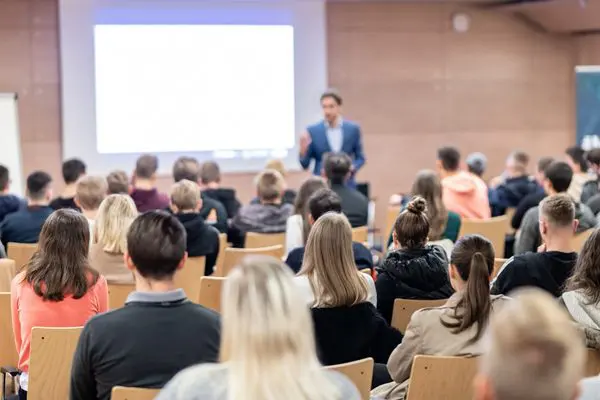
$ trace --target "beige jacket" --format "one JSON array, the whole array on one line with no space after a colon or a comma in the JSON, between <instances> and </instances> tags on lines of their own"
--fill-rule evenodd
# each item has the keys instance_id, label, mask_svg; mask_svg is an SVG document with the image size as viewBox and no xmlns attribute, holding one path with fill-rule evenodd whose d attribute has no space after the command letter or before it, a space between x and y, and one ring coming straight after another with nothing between
<instances>
[{"instance_id":1,"label":"beige jacket","mask_svg":"<svg viewBox=\"0 0 600 400\"><path fill-rule=\"evenodd\" d=\"M90 266L96 270L105 277L108 283L112 283L116 282L121 283L134 283L132 272L127 269L124 262L123 254L109 253L103 250L101 244L95 243L91 245L89 254Z\"/></svg>"},{"instance_id":2,"label":"beige jacket","mask_svg":"<svg viewBox=\"0 0 600 400\"><path fill-rule=\"evenodd\" d=\"M449 298L446 304L439 307L422 309L413 314L402 342L392 353L387 364L388 370L394 382L379 387L373 390L372 394L380 396L384 399L402 400L405 396L409 381L413 360L416 355L456 356L479 356L482 352L480 341L469 343L476 333L476 324L465 331L455 334L441 323L441 317L451 322L454 309L461 297L462 293L458 292ZM492 304L492 312L497 311L511 299L501 295L491 296Z\"/></svg>"}]
</instances>

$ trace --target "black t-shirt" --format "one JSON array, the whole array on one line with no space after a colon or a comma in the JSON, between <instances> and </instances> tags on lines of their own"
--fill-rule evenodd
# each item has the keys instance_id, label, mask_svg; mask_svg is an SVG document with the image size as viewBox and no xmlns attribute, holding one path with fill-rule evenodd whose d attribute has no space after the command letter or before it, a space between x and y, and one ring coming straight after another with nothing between
<instances>
[{"instance_id":1,"label":"black t-shirt","mask_svg":"<svg viewBox=\"0 0 600 400\"><path fill-rule=\"evenodd\" d=\"M72 209L78 210L76 211L81 211L79 207L75 204L74 197L65 198L61 197L57 197L51 201L49 205L55 210L63 209L67 208Z\"/></svg>"},{"instance_id":2,"label":"black t-shirt","mask_svg":"<svg viewBox=\"0 0 600 400\"><path fill-rule=\"evenodd\" d=\"M577 257L577 253L573 252L569 253L565 253L556 251L550 251L538 253L529 252L512 258L508 260L492 283L492 294L502 294L506 295L517 288L522 287L531 286L541 288L556 297L561 295L566 281L572 274Z\"/></svg>"}]
</instances>

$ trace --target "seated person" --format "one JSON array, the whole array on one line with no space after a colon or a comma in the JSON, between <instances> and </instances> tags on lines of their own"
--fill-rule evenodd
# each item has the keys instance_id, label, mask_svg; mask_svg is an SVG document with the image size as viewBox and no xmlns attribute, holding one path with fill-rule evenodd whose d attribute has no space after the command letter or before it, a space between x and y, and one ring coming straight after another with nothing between
<instances>
[{"instance_id":1,"label":"seated person","mask_svg":"<svg viewBox=\"0 0 600 400\"><path fill-rule=\"evenodd\" d=\"M282 160L278 159L270 159L265 166L265 169L272 169L277 171L285 178L287 177L287 173L286 169ZM283 194L282 198L282 202L294 205L296 200L297 193L294 190L286 188ZM254 198L251 203L256 203L259 201L258 198Z\"/></svg>"},{"instance_id":2,"label":"seated person","mask_svg":"<svg viewBox=\"0 0 600 400\"><path fill-rule=\"evenodd\" d=\"M554 159L550 157L542 157L537 164L537 171L535 176L536 184L536 190L523 198L519 203L516 208L511 221L511 225L514 230L519 230L521 226L524 215L530 209L538 206L539 204L546 196L544 189L545 169L553 163Z\"/></svg>"},{"instance_id":3,"label":"seated person","mask_svg":"<svg viewBox=\"0 0 600 400\"><path fill-rule=\"evenodd\" d=\"M573 171L573 178L567 192L576 202L586 202L581 199L583 188L587 182L594 181L595 179L594 175L588 174L588 163L585 155L585 151L579 146L574 146L568 148L565 152L565 161L570 166Z\"/></svg>"},{"instance_id":4,"label":"seated person","mask_svg":"<svg viewBox=\"0 0 600 400\"><path fill-rule=\"evenodd\" d=\"M114 194L105 198L100 205L94 227L94 242L90 247L90 252L89 256L90 266L102 274L109 283L133 283L133 274L125 265L124 257L127 247L127 233L131 224L138 214L136 207L129 195L125 194Z\"/></svg>"},{"instance_id":5,"label":"seated person","mask_svg":"<svg viewBox=\"0 0 600 400\"><path fill-rule=\"evenodd\" d=\"M354 188L346 184L351 176L352 162L349 156L344 153L327 153L324 158L324 174L331 188L341 199L343 212L349 220L352 227L368 226L368 215L369 201L367 197Z\"/></svg>"},{"instance_id":6,"label":"seated person","mask_svg":"<svg viewBox=\"0 0 600 400\"><path fill-rule=\"evenodd\" d=\"M341 201L338 195L330 189L325 188L317 191L309 198L306 209L308 223L310 227L324 214L329 212L342 213ZM352 242L352 249L355 267L360 270L368 268L373 269L373 258L371 253L363 244L356 242ZM287 255L286 263L296 274L300 271L304 257L306 247L302 246L294 249Z\"/></svg>"},{"instance_id":7,"label":"seated person","mask_svg":"<svg viewBox=\"0 0 600 400\"><path fill-rule=\"evenodd\" d=\"M496 216L505 215L507 208L516 208L521 201L528 195L536 191L537 187L536 183L530 178L527 172L529 161L529 156L525 153L521 151L515 151L509 155L507 159L504 173L500 176L493 180L492 189L490 196L490 205L492 208L492 215Z\"/></svg>"},{"instance_id":8,"label":"seated person","mask_svg":"<svg viewBox=\"0 0 600 400\"><path fill-rule=\"evenodd\" d=\"M201 189L204 195L223 204L226 210L228 219L234 218L237 214L241 206L241 204L236 197L236 192L234 188L225 188L221 187L221 175L219 165L213 161L207 161L202 164L199 172Z\"/></svg>"},{"instance_id":9,"label":"seated person","mask_svg":"<svg viewBox=\"0 0 600 400\"><path fill-rule=\"evenodd\" d=\"M361 400L360 395L352 383L343 375L322 368L316 356L313 330L308 309L302 305L298 291L294 286L292 273L273 257L258 257L244 259L229 275L225 284L222 308L223 312L223 331L221 347L225 350L221 355L221 363L193 366L176 375L157 396L155 400L258 399Z\"/></svg>"},{"instance_id":10,"label":"seated person","mask_svg":"<svg viewBox=\"0 0 600 400\"><path fill-rule=\"evenodd\" d=\"M427 245L430 224L427 214L427 203L422 197L415 197L397 218L394 227L393 237L395 250L388 253L379 272L376 283L377 293L377 306L379 311L386 320L391 324L394 302L395 298L410 299L447 299L452 295L453 291L448 275L448 261L446 253L442 247L435 245Z\"/></svg>"},{"instance_id":11,"label":"seated person","mask_svg":"<svg viewBox=\"0 0 600 400\"><path fill-rule=\"evenodd\" d=\"M107 175L106 179L107 183L107 194L129 194L131 191L130 181L126 172L121 170L115 170Z\"/></svg>"},{"instance_id":12,"label":"seated person","mask_svg":"<svg viewBox=\"0 0 600 400\"><path fill-rule=\"evenodd\" d=\"M479 177L471 173L460 170L460 153L456 148L450 147L443 147L438 150L437 168L441 177L443 192L442 198L447 209L455 212L463 218L472 219L486 219L491 217L491 214L488 197L488 189L484 181Z\"/></svg>"},{"instance_id":13,"label":"seated person","mask_svg":"<svg viewBox=\"0 0 600 400\"><path fill-rule=\"evenodd\" d=\"M9 193L11 180L10 182L9 171L4 165L0 165L0 224L7 215L15 212L26 207L26 202L22 199L14 195Z\"/></svg>"},{"instance_id":14,"label":"seated person","mask_svg":"<svg viewBox=\"0 0 600 400\"><path fill-rule=\"evenodd\" d=\"M8 242L23 243L37 243L42 226L50 214L54 211L49 205L50 199L52 198L51 181L51 177L47 173L40 171L36 171L28 176L26 186L27 207L6 216L0 226L1 241L6 249Z\"/></svg>"},{"instance_id":15,"label":"seated person","mask_svg":"<svg viewBox=\"0 0 600 400\"><path fill-rule=\"evenodd\" d=\"M449 356L477 356L482 354L483 350L481 343L491 315L510 303L510 299L504 296L491 296L489 292L489 280L493 270L495 254L492 244L484 237L477 235L469 235L459 238L453 250L450 262L449 273L451 284L456 291L444 306L423 309L413 313L402 342L392 353L387 364L388 369L394 382L375 389L371 394L387 399L396 400L405 398L414 357L418 355Z\"/></svg>"},{"instance_id":16,"label":"seated person","mask_svg":"<svg viewBox=\"0 0 600 400\"><path fill-rule=\"evenodd\" d=\"M152 388L161 388L179 371L195 364L207 362L217 362L219 355L220 331L220 316L215 312L189 301L182 289L176 289L173 279L177 270L184 267L186 259L186 238L185 229L175 217L163 211L149 211L137 217L131 225L127 237L126 265L134 273L136 290L127 297L126 306L94 317L84 326L75 351L71 372L70 400L110 400L112 387L117 386Z\"/></svg>"},{"instance_id":17,"label":"seated person","mask_svg":"<svg viewBox=\"0 0 600 400\"><path fill-rule=\"evenodd\" d=\"M575 218L575 208L572 200L567 193L550 195L540 203L539 220L538 224L543 244L539 247L538 252L528 252L513 257L505 263L492 283L492 294L508 294L514 289L524 286L533 286L541 288L556 297L560 296L566 280L571 276L578 254L572 251L572 241L578 222Z\"/></svg>"},{"instance_id":18,"label":"seated person","mask_svg":"<svg viewBox=\"0 0 600 400\"><path fill-rule=\"evenodd\" d=\"M521 292L491 319L489 330L489 337L485 344L485 350L480 358L478 375L475 380L473 399L478 400L559 400L598 400L598 387L588 392L594 385L584 381L582 397L578 397L578 382L585 374L586 350L576 330L563 312L551 297L534 289L528 289ZM599 380L596 376L590 380Z\"/></svg>"},{"instance_id":19,"label":"seated person","mask_svg":"<svg viewBox=\"0 0 600 400\"><path fill-rule=\"evenodd\" d=\"M176 218L181 222L186 231L186 250L189 257L205 257L205 276L211 275L216 262L219 250L219 232L211 226L205 223L204 218L199 214L202 204L199 186L194 182L185 179L174 184L171 191L171 209Z\"/></svg>"},{"instance_id":20,"label":"seated person","mask_svg":"<svg viewBox=\"0 0 600 400\"><path fill-rule=\"evenodd\" d=\"M538 206L527 211L523 219L519 233L517 234L514 251L515 256L528 252L535 252L542 243L539 223L540 219ZM544 189L545 193L550 196L561 193L566 193L570 185L573 173L569 165L563 162L554 162L545 169ZM596 218L588 207L584 204L579 203L572 199L575 209L575 217L579 222L576 234L596 226L597 222Z\"/></svg>"},{"instance_id":21,"label":"seated person","mask_svg":"<svg viewBox=\"0 0 600 400\"><path fill-rule=\"evenodd\" d=\"M65 185L61 195L50 202L50 207L56 210L64 208L69 208L79 210L79 209L74 200L75 196L77 181L86 174L86 166L84 162L76 158L75 158L64 161L62 165L62 174Z\"/></svg>"},{"instance_id":22,"label":"seated person","mask_svg":"<svg viewBox=\"0 0 600 400\"><path fill-rule=\"evenodd\" d=\"M156 175L158 168L158 158L154 155L146 154L139 157L137 161L133 177L133 189L130 194L139 212L143 212L153 210L160 210L169 207L169 199L167 195L159 192L156 186Z\"/></svg>"},{"instance_id":23,"label":"seated person","mask_svg":"<svg viewBox=\"0 0 600 400\"><path fill-rule=\"evenodd\" d=\"M65 209L54 212L47 220L42 229L37 250L24 270L13 279L11 286L12 322L14 336L19 356L19 369L21 370L19 399L26 399L29 381L28 370L30 358L32 327L78 327L83 325L88 319L97 314L106 312L108 308L108 292L106 280L96 271L89 267L87 260L89 244L89 228L85 218L75 210Z\"/></svg>"},{"instance_id":24,"label":"seated person","mask_svg":"<svg viewBox=\"0 0 600 400\"><path fill-rule=\"evenodd\" d=\"M90 240L94 240L93 235L95 222L100 205L106 196L107 190L107 183L104 177L86 176L79 180L76 186L76 193L74 201L88 221L91 233Z\"/></svg>"}]
</instances>

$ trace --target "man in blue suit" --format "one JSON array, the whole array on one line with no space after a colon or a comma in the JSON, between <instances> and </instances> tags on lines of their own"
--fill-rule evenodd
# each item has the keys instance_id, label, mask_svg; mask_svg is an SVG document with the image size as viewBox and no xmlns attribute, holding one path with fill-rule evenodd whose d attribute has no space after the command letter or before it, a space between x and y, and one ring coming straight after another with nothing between
<instances>
[{"instance_id":1,"label":"man in blue suit","mask_svg":"<svg viewBox=\"0 0 600 400\"><path fill-rule=\"evenodd\" d=\"M358 124L342 119L341 113L342 99L340 95L333 91L327 91L321 97L321 103L324 114L324 120L308 127L300 139L300 148L299 161L304 170L309 168L312 159L314 159L313 175L321 175L323 158L326 153L345 153L353 159L352 170L352 175L348 182L350 186L355 186L354 176L365 162L362 145L361 132Z\"/></svg>"}]
</instances>

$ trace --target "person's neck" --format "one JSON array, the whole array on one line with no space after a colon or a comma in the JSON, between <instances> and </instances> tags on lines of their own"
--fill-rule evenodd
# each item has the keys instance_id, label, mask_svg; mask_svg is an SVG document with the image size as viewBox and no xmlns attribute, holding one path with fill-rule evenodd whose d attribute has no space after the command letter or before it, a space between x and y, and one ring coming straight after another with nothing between
<instances>
[{"instance_id":1,"label":"person's neck","mask_svg":"<svg viewBox=\"0 0 600 400\"><path fill-rule=\"evenodd\" d=\"M569 231L564 232L558 232L554 234L546 236L542 238L546 246L546 251L553 251L558 252L569 253L573 251L572 246L572 240L573 234Z\"/></svg>"},{"instance_id":2,"label":"person's neck","mask_svg":"<svg viewBox=\"0 0 600 400\"><path fill-rule=\"evenodd\" d=\"M98 210L86 210L82 209L82 213L87 219L91 220L95 220L97 215Z\"/></svg>"},{"instance_id":3,"label":"person's neck","mask_svg":"<svg viewBox=\"0 0 600 400\"><path fill-rule=\"evenodd\" d=\"M442 170L440 174L442 179L444 178L451 177L456 175L461 171L459 170L450 171L448 170Z\"/></svg>"},{"instance_id":4,"label":"person's neck","mask_svg":"<svg viewBox=\"0 0 600 400\"><path fill-rule=\"evenodd\" d=\"M135 189L144 190L151 190L155 189L155 183L153 180L149 179L144 179L136 178L134 186Z\"/></svg>"},{"instance_id":5,"label":"person's neck","mask_svg":"<svg viewBox=\"0 0 600 400\"><path fill-rule=\"evenodd\" d=\"M329 179L329 185L332 186L344 186L345 184L345 180L335 179Z\"/></svg>"},{"instance_id":6,"label":"person's neck","mask_svg":"<svg viewBox=\"0 0 600 400\"><path fill-rule=\"evenodd\" d=\"M61 197L64 198L70 198L75 197L76 191L76 183L71 183L66 185L61 193Z\"/></svg>"},{"instance_id":7,"label":"person's neck","mask_svg":"<svg viewBox=\"0 0 600 400\"><path fill-rule=\"evenodd\" d=\"M336 117L331 120L327 119L326 120L326 124L330 127L335 127L339 124L340 116L341 115L337 115Z\"/></svg>"},{"instance_id":8,"label":"person's neck","mask_svg":"<svg viewBox=\"0 0 600 400\"><path fill-rule=\"evenodd\" d=\"M177 214L191 214L198 213L198 211L193 209L189 209L187 210L178 210Z\"/></svg>"},{"instance_id":9,"label":"person's neck","mask_svg":"<svg viewBox=\"0 0 600 400\"><path fill-rule=\"evenodd\" d=\"M28 207L42 207L50 205L48 204L50 203L46 200L36 200L28 199L27 202Z\"/></svg>"},{"instance_id":10,"label":"person's neck","mask_svg":"<svg viewBox=\"0 0 600 400\"><path fill-rule=\"evenodd\" d=\"M263 205L280 205L282 201L281 202L281 198L277 198L279 199L271 200L265 200L261 199L260 202Z\"/></svg>"},{"instance_id":11,"label":"person's neck","mask_svg":"<svg viewBox=\"0 0 600 400\"><path fill-rule=\"evenodd\" d=\"M208 183L203 185L203 189L219 189L220 187L220 183L216 182L210 182Z\"/></svg>"},{"instance_id":12,"label":"person's neck","mask_svg":"<svg viewBox=\"0 0 600 400\"><path fill-rule=\"evenodd\" d=\"M160 293L169 292L177 289L173 280L168 280L160 281L148 279L143 277L136 271L134 274L135 278L136 292L155 293Z\"/></svg>"}]
</instances>

